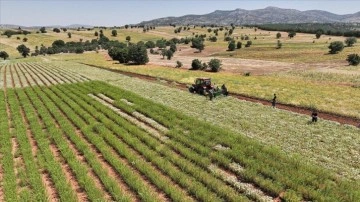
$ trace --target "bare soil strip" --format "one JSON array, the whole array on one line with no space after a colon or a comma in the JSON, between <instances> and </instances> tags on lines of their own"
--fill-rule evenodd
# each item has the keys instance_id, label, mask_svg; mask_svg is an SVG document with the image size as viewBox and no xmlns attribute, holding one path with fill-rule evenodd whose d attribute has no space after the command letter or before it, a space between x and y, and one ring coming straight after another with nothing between
<instances>
[{"instance_id":1,"label":"bare soil strip","mask_svg":"<svg viewBox=\"0 0 360 202\"><path fill-rule=\"evenodd\" d=\"M92 94L88 94L88 96L89 96L106 106L118 114L122 117L134 124L146 131L150 134L152 135L163 142L168 140L169 139L168 137L163 135L158 131L144 123L131 116L124 112L120 109L115 107L109 103L108 103L100 98Z\"/></svg>"},{"instance_id":2,"label":"bare soil strip","mask_svg":"<svg viewBox=\"0 0 360 202\"><path fill-rule=\"evenodd\" d=\"M183 83L179 83L175 81L163 78L155 77L134 73L124 71L116 69L109 69L101 67L94 65L84 64L86 65L98 68L109 71L118 73L132 77L140 78L140 79L157 82L159 78L160 79L166 81L166 85L170 87L177 88L183 90L188 90L187 86L188 84ZM321 119L333 121L337 122L341 124L346 124L355 126L360 127L360 119L353 117L343 115L330 112L322 111L318 111L319 117ZM294 105L290 104L278 103L276 105L277 108L285 110L294 112L300 114L311 115L312 111L311 109L304 107ZM243 94L233 93L230 91L228 94L241 100L247 100L245 101L260 103L267 106L271 106L271 101ZM174 81L178 85L173 85Z\"/></svg>"},{"instance_id":3,"label":"bare soil strip","mask_svg":"<svg viewBox=\"0 0 360 202\"><path fill-rule=\"evenodd\" d=\"M274 200L273 198L267 195L263 192L255 187L251 184L250 183L246 183L239 181L235 174L232 173L228 171L226 171L220 168L215 165L211 165L207 168L216 175L223 179L226 182L230 184L240 191L245 193L247 195L252 196L250 195L255 195L261 199L261 201L263 201L270 202Z\"/></svg>"}]
</instances>

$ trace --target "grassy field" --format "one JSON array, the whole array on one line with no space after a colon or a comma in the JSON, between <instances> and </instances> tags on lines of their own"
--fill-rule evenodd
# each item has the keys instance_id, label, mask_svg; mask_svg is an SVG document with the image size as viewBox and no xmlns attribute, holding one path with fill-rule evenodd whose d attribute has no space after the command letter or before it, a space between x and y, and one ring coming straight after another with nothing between
<instances>
[{"instance_id":1,"label":"grassy field","mask_svg":"<svg viewBox=\"0 0 360 202\"><path fill-rule=\"evenodd\" d=\"M215 83L220 84L225 83L230 91L271 100L273 93L277 93L279 102L314 108L325 111L356 117L360 118L360 101L357 96L360 92L359 83L360 85L360 75L354 74L323 72L311 71L291 72L247 77L240 74L235 74L226 72L214 73L199 71L191 71L184 69L179 69L154 65L149 65L143 66L114 64L114 61L105 61L103 54L92 54L91 57L84 56L82 57L70 55L62 57L61 60L74 61L107 68L116 69L162 78L170 79L179 82L191 84L198 77L211 77ZM56 56L55 60L61 59Z\"/></svg>"},{"instance_id":2,"label":"grassy field","mask_svg":"<svg viewBox=\"0 0 360 202\"><path fill-rule=\"evenodd\" d=\"M329 201L336 200L355 201L359 199L359 184L355 181L349 181L351 173L342 177L322 165L312 165L307 158L287 154L273 146L260 144L257 139L246 137L245 133L251 132L251 126L242 124L242 129L236 132L226 131L210 123L215 120L204 120L200 117L183 114L184 109L174 109L145 98L154 96L174 103L179 102L154 93L160 92L168 96L178 97L177 90L162 86L166 91L155 90L156 84L141 85L153 90L139 96L140 82L144 82L87 66L68 63L17 63L0 66L4 83L0 98L5 101L0 107L1 121L2 185L0 190L6 201L29 199L37 201L56 200L94 201L99 200L134 201L138 200L153 201L271 201L280 195L286 200L310 200ZM348 137L356 147L354 128L340 126L326 121L315 126L304 123L304 132L309 130L313 135L318 134L323 141ZM229 110L234 108L231 103L240 105L252 111L251 107L262 109L265 116L281 116L286 124L299 120L306 121L300 116L295 116L288 112L274 111L270 108L228 98L218 101L213 107ZM99 81L88 81L94 76L120 86L122 82L127 83L127 91ZM201 103L202 97L183 93L188 96L183 97L183 101L189 102L186 97ZM341 158L325 150L321 150L322 155L328 154L332 159ZM274 127L282 127L282 123L273 123ZM325 131L331 138L320 133L315 131ZM264 125L264 116L257 124ZM227 113L219 113L217 120ZM341 134L337 134L336 128L340 129ZM354 161L353 167L360 164ZM198 113L187 106L193 113ZM329 127L336 131L328 131Z\"/></svg>"}]
</instances>

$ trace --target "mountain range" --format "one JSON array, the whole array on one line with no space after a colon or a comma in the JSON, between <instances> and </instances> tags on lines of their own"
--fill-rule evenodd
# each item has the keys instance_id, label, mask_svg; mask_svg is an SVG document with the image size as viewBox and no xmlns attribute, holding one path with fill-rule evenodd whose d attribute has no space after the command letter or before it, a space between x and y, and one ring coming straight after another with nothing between
<instances>
[{"instance_id":1,"label":"mountain range","mask_svg":"<svg viewBox=\"0 0 360 202\"><path fill-rule=\"evenodd\" d=\"M187 15L179 17L165 17L139 23L138 25L157 25L155 26L172 24L181 25L191 24L202 25L216 24L219 25L229 25L232 23L239 25L244 24L261 24L284 23L360 23L360 12L350 14L340 15L325 11L319 10L300 11L295 9L285 9L274 7L267 7L263 9L250 10L238 9L227 11L221 10L217 10L211 13L200 15Z\"/></svg>"}]
</instances>

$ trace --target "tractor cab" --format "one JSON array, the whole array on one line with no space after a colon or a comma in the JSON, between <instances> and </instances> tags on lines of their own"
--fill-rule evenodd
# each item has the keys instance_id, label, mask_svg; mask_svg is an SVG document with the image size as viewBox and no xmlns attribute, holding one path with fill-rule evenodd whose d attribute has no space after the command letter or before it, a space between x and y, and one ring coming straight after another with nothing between
<instances>
[{"instance_id":1,"label":"tractor cab","mask_svg":"<svg viewBox=\"0 0 360 202\"><path fill-rule=\"evenodd\" d=\"M209 90L213 89L213 87L211 83L211 78L196 78L195 83L190 86L189 91L192 93L197 93L202 95L206 95Z\"/></svg>"}]
</instances>

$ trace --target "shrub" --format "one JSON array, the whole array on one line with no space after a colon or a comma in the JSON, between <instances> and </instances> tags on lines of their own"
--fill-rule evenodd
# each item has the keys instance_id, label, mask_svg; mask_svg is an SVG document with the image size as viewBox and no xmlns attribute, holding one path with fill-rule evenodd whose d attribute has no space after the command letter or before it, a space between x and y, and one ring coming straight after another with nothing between
<instances>
[{"instance_id":1,"label":"shrub","mask_svg":"<svg viewBox=\"0 0 360 202\"><path fill-rule=\"evenodd\" d=\"M350 47L354 45L352 44L355 44L357 41L358 40L354 37L349 37L347 38L346 38L345 42L349 48Z\"/></svg>"},{"instance_id":2,"label":"shrub","mask_svg":"<svg viewBox=\"0 0 360 202\"><path fill-rule=\"evenodd\" d=\"M183 66L183 65L180 61L176 61L176 66L174 67L179 68Z\"/></svg>"},{"instance_id":3,"label":"shrub","mask_svg":"<svg viewBox=\"0 0 360 202\"><path fill-rule=\"evenodd\" d=\"M359 65L360 61L360 56L357 54L350 54L349 56L348 54L346 61L348 61L349 65L351 65L355 66Z\"/></svg>"},{"instance_id":4,"label":"shrub","mask_svg":"<svg viewBox=\"0 0 360 202\"><path fill-rule=\"evenodd\" d=\"M329 53L331 54L335 54L343 50L344 48L344 43L341 41L334 41L333 43L332 41L328 47L330 49Z\"/></svg>"},{"instance_id":5,"label":"shrub","mask_svg":"<svg viewBox=\"0 0 360 202\"><path fill-rule=\"evenodd\" d=\"M278 49L282 48L282 44L280 40L278 40L277 43L277 49Z\"/></svg>"},{"instance_id":6,"label":"shrub","mask_svg":"<svg viewBox=\"0 0 360 202\"><path fill-rule=\"evenodd\" d=\"M281 38L281 33L279 31L276 35L277 40L278 39Z\"/></svg>"},{"instance_id":7,"label":"shrub","mask_svg":"<svg viewBox=\"0 0 360 202\"><path fill-rule=\"evenodd\" d=\"M236 46L235 43L235 41L233 40L229 43L228 48L229 51L234 51Z\"/></svg>"},{"instance_id":8,"label":"shrub","mask_svg":"<svg viewBox=\"0 0 360 202\"><path fill-rule=\"evenodd\" d=\"M245 71L244 76L250 76L251 74L251 72L246 72Z\"/></svg>"},{"instance_id":9,"label":"shrub","mask_svg":"<svg viewBox=\"0 0 360 202\"><path fill-rule=\"evenodd\" d=\"M155 43L152 41L147 41L145 44L146 47L149 48L155 48Z\"/></svg>"},{"instance_id":10,"label":"shrub","mask_svg":"<svg viewBox=\"0 0 360 202\"><path fill-rule=\"evenodd\" d=\"M242 42L238 41L237 44L237 49L241 49L242 47Z\"/></svg>"},{"instance_id":11,"label":"shrub","mask_svg":"<svg viewBox=\"0 0 360 202\"><path fill-rule=\"evenodd\" d=\"M216 72L220 71L222 65L220 60L218 59L211 59L209 63L208 64L208 65L212 72Z\"/></svg>"},{"instance_id":12,"label":"shrub","mask_svg":"<svg viewBox=\"0 0 360 202\"><path fill-rule=\"evenodd\" d=\"M213 36L209 38L209 41L214 42L218 41L217 40L217 37L215 36Z\"/></svg>"},{"instance_id":13,"label":"shrub","mask_svg":"<svg viewBox=\"0 0 360 202\"><path fill-rule=\"evenodd\" d=\"M84 52L84 48L82 47L78 47L75 49L75 53L80 54Z\"/></svg>"},{"instance_id":14,"label":"shrub","mask_svg":"<svg viewBox=\"0 0 360 202\"><path fill-rule=\"evenodd\" d=\"M191 69L194 70L198 70L202 68L202 64L200 60L196 59L194 59L193 61L192 59Z\"/></svg>"},{"instance_id":15,"label":"shrub","mask_svg":"<svg viewBox=\"0 0 360 202\"><path fill-rule=\"evenodd\" d=\"M246 45L244 46L246 47L250 47L252 45L252 41L247 41Z\"/></svg>"},{"instance_id":16,"label":"shrub","mask_svg":"<svg viewBox=\"0 0 360 202\"><path fill-rule=\"evenodd\" d=\"M9 57L8 53L4 51L0 51L0 58L3 58L5 60Z\"/></svg>"}]
</instances>

